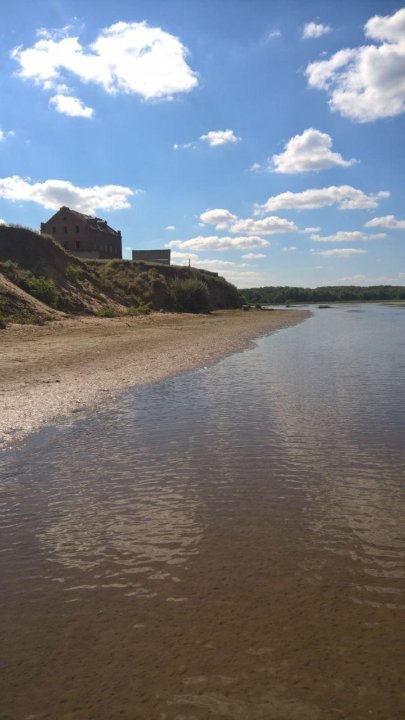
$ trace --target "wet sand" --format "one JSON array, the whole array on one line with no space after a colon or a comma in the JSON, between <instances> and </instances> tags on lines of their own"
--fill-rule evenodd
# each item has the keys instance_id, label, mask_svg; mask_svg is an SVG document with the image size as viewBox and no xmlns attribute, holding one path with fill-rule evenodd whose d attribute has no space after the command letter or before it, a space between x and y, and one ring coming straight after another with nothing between
<instances>
[{"instance_id":1,"label":"wet sand","mask_svg":"<svg viewBox=\"0 0 405 720\"><path fill-rule=\"evenodd\" d=\"M83 318L50 322L44 326L11 326L0 333L0 446L19 439L59 417L83 411L115 392L130 386L137 386L163 379L211 362L230 353L245 348L253 338L300 322L308 317L309 313L303 310L246 312L234 310L215 312L209 315L167 314L152 314L148 316L107 319Z\"/></svg>"}]
</instances>

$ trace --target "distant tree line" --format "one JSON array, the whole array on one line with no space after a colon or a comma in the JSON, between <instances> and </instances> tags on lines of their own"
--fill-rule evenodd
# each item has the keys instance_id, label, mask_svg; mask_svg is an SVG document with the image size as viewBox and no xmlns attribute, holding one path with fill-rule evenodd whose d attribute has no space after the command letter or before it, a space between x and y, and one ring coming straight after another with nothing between
<instances>
[{"instance_id":1,"label":"distant tree line","mask_svg":"<svg viewBox=\"0 0 405 720\"><path fill-rule=\"evenodd\" d=\"M314 288L306 288L283 286L278 287L272 286L245 289L242 291L248 303L255 304L272 304L333 302L356 301L380 301L405 300L405 286L378 285L365 287L355 286L330 286Z\"/></svg>"}]
</instances>

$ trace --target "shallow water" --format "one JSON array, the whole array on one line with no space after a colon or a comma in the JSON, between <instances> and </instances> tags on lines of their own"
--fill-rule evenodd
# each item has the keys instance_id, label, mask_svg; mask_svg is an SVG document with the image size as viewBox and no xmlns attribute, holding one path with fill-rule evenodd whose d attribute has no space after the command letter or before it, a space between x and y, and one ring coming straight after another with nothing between
<instances>
[{"instance_id":1,"label":"shallow water","mask_svg":"<svg viewBox=\"0 0 405 720\"><path fill-rule=\"evenodd\" d=\"M3 453L0 485L1 655L0 716L14 720L33 718L201 720L213 718L311 720L379 718L393 720L405 717L403 670L404 627L405 487L405 312L401 308L359 305L314 311L314 316L300 325L259 340L256 348L229 357L215 365L129 394L86 417L36 434L17 451Z\"/></svg>"}]
</instances>

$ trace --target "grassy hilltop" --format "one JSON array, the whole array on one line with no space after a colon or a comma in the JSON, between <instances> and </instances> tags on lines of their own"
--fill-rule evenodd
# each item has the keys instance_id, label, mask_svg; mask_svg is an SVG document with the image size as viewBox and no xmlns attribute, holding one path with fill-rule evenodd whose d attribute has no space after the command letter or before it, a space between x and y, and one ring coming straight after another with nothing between
<instances>
[{"instance_id":1,"label":"grassy hilltop","mask_svg":"<svg viewBox=\"0 0 405 720\"><path fill-rule=\"evenodd\" d=\"M0 321L3 325L7 322L33 323L59 317L61 313L76 314L93 314L106 317L122 314L134 314L162 309L170 311L191 312L207 312L212 309L241 307L243 298L237 288L212 272L185 267L167 266L151 263L122 260L81 260L71 255L50 237L25 228L2 225L0 229Z\"/></svg>"}]
</instances>

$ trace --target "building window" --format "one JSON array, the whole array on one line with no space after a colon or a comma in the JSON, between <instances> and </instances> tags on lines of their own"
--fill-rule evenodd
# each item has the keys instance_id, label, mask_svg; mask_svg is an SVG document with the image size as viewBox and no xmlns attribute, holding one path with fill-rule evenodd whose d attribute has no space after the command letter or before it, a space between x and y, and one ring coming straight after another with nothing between
<instances>
[{"instance_id":1,"label":"building window","mask_svg":"<svg viewBox=\"0 0 405 720\"><path fill-rule=\"evenodd\" d=\"M79 233L79 227L77 224L75 227L76 233Z\"/></svg>"},{"instance_id":2,"label":"building window","mask_svg":"<svg viewBox=\"0 0 405 720\"><path fill-rule=\"evenodd\" d=\"M80 241L77 240L76 243L76 249L80 249Z\"/></svg>"},{"instance_id":3,"label":"building window","mask_svg":"<svg viewBox=\"0 0 405 720\"><path fill-rule=\"evenodd\" d=\"M64 233L66 234L68 230L67 226L65 224L64 229Z\"/></svg>"},{"instance_id":4,"label":"building window","mask_svg":"<svg viewBox=\"0 0 405 720\"><path fill-rule=\"evenodd\" d=\"M56 234L56 226L52 226L52 233L55 234Z\"/></svg>"}]
</instances>

